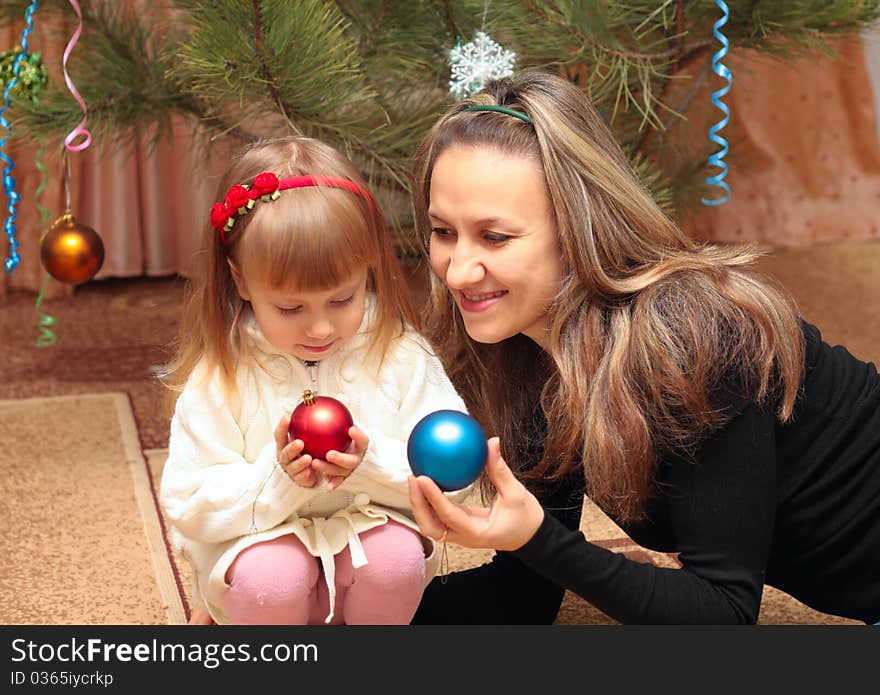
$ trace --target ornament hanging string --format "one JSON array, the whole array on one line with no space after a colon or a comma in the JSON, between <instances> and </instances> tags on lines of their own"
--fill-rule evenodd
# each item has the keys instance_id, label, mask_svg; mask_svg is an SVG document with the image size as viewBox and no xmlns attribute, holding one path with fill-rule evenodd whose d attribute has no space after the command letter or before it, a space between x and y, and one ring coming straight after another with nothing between
<instances>
[{"instance_id":1,"label":"ornament hanging string","mask_svg":"<svg viewBox=\"0 0 880 695\"><path fill-rule=\"evenodd\" d=\"M449 571L447 539L448 528L442 536L442 546L440 562L438 573L440 576L440 580L441 584L446 584L448 581Z\"/></svg>"},{"instance_id":2,"label":"ornament hanging string","mask_svg":"<svg viewBox=\"0 0 880 695\"><path fill-rule=\"evenodd\" d=\"M41 237L40 246L41 261L46 270L58 281L74 285L83 283L92 279L101 268L105 255L103 242L95 230L78 222L69 207ZM65 181L67 199L69 204L69 183ZM64 157L68 153L64 150Z\"/></svg>"},{"instance_id":3,"label":"ornament hanging string","mask_svg":"<svg viewBox=\"0 0 880 695\"><path fill-rule=\"evenodd\" d=\"M276 460L275 465L273 465L269 473L262 482L256 494L252 504L251 517L251 523L249 531L249 534L253 534L258 531L255 514L256 510L256 505L260 495L268 482L280 467L278 461Z\"/></svg>"},{"instance_id":4,"label":"ornament hanging string","mask_svg":"<svg viewBox=\"0 0 880 695\"><path fill-rule=\"evenodd\" d=\"M83 25L81 8L76 0L69 0L78 18L78 24L62 55L63 74L66 85L82 110L83 118L64 139L64 148L62 152L63 186L65 197L65 215L70 215L71 205L69 152L77 152L85 149L91 144L91 134L85 127L88 111L86 104L76 88L67 70L67 65L70 55L82 32ZM46 347L54 345L57 341L57 336L52 329L57 319L39 310L51 275L47 271L35 304L39 319L39 334L35 341L36 347ZM37 169L44 175L35 196L36 199L45 187L47 180L47 170L38 159L45 150L42 146L37 155ZM50 212L44 206L38 205L41 216L40 228L45 227ZM81 135L83 139L79 143L73 144Z\"/></svg>"},{"instance_id":5,"label":"ornament hanging string","mask_svg":"<svg viewBox=\"0 0 880 695\"><path fill-rule=\"evenodd\" d=\"M67 71L67 61L72 50L81 35L83 26L81 10L77 0L69 0L79 19L78 25L65 49L62 60L63 72L66 85L82 109L83 117L77 126L65 137L64 143L67 151L81 151L87 148L91 142L91 133L85 128L88 112L87 105L76 88ZM75 145L71 143L81 135L85 137L83 141Z\"/></svg>"},{"instance_id":6,"label":"ornament hanging string","mask_svg":"<svg viewBox=\"0 0 880 695\"><path fill-rule=\"evenodd\" d=\"M709 139L718 144L722 148L708 157L708 164L722 169L719 173L706 179L707 184L716 186L724 190L724 195L718 199L702 199L703 205L716 206L725 203L730 197L730 186L724 179L727 173L728 167L723 158L729 150L727 141L717 133L729 123L729 109L721 99L730 91L732 82L732 73L721 61L727 53L729 48L729 41L720 30L729 18L729 10L724 0L715 0L717 4L724 14L714 24L714 35L722 45L721 49L713 56L712 68L715 73L726 80L727 84L712 94L711 102L724 114L722 119L711 127L709 133Z\"/></svg>"},{"instance_id":7,"label":"ornament hanging string","mask_svg":"<svg viewBox=\"0 0 880 695\"><path fill-rule=\"evenodd\" d=\"M20 197L16 190L16 181L10 174L14 168L14 160L3 151L7 138L5 137L0 140L0 157L7 165L3 172L3 184L8 200L8 214L5 221L4 227L9 243L9 257L4 260L5 271L11 274L18 267L20 260L15 224L16 214L16 206ZM3 104L0 108L0 124L7 132L11 132L11 126L5 116L6 110L10 107L11 103L9 96L11 90L15 88L18 83L22 61L26 58L29 52L27 37L33 29L33 16L38 4L37 0L32 0L25 13L25 20L26 24L21 35L22 52L17 54L14 61L12 71L13 75L10 81L5 85L3 97Z\"/></svg>"}]
</instances>

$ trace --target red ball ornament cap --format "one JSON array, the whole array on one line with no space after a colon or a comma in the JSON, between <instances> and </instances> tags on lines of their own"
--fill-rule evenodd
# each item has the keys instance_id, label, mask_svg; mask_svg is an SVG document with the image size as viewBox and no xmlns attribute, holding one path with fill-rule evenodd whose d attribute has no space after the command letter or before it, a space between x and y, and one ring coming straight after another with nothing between
<instances>
[{"instance_id":1,"label":"red ball ornament cap","mask_svg":"<svg viewBox=\"0 0 880 695\"><path fill-rule=\"evenodd\" d=\"M308 454L315 458L324 460L329 450L343 452L347 450L351 442L348 431L354 424L351 414L344 404L332 397L320 396L307 389L303 395L303 401L293 410L288 431L291 439L301 439L304 443L303 454Z\"/></svg>"}]
</instances>

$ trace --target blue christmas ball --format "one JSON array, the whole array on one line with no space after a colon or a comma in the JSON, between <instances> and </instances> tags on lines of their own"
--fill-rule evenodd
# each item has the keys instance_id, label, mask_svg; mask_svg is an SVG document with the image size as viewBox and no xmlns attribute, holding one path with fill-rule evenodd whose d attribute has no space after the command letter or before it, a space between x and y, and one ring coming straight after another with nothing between
<instances>
[{"instance_id":1,"label":"blue christmas ball","mask_svg":"<svg viewBox=\"0 0 880 695\"><path fill-rule=\"evenodd\" d=\"M423 475L430 477L442 491L458 490L465 487L478 478L486 463L488 452L485 434L477 421L465 413L452 410L438 410L423 417L412 430L407 445L407 455L411 469L416 476Z\"/></svg>"}]
</instances>

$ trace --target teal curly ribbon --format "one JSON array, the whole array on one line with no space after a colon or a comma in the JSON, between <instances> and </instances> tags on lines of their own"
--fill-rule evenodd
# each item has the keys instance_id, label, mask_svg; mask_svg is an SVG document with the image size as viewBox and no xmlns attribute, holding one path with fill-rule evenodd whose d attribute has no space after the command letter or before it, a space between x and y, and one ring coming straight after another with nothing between
<instances>
[{"instance_id":1,"label":"teal curly ribbon","mask_svg":"<svg viewBox=\"0 0 880 695\"><path fill-rule=\"evenodd\" d=\"M50 277L49 273L46 273L38 296L35 304L35 308L39 317L39 334L34 343L37 347L48 347L54 345L57 341L57 337L51 328L56 322L55 318L39 310Z\"/></svg>"},{"instance_id":2,"label":"teal curly ribbon","mask_svg":"<svg viewBox=\"0 0 880 695\"><path fill-rule=\"evenodd\" d=\"M38 324L39 334L34 344L38 347L48 347L54 345L57 341L57 337L51 329L56 323L56 319L50 315L40 311L40 307L50 276L47 272L35 304L35 309L38 315ZM43 144L35 155L35 166L41 174L41 180L34 194L35 206L39 212L40 218L38 225L39 230L45 229L51 212L44 206L36 202L47 185L48 179L48 171L41 159L46 148Z\"/></svg>"},{"instance_id":3,"label":"teal curly ribbon","mask_svg":"<svg viewBox=\"0 0 880 695\"><path fill-rule=\"evenodd\" d=\"M46 187L48 180L48 171L41 159L45 152L46 146L42 144L35 156L35 168L41 173L41 179L39 184L34 193L34 198L35 206L40 215L40 219L38 223L38 230L44 230L49 219L50 215L50 210L38 202L40 196Z\"/></svg>"},{"instance_id":4,"label":"teal curly ribbon","mask_svg":"<svg viewBox=\"0 0 880 695\"><path fill-rule=\"evenodd\" d=\"M729 9L723 0L715 0L724 15L714 23L714 35L723 47L713 56L712 67L714 73L728 81L726 85L713 93L711 101L724 115L722 119L710 128L709 139L720 145L721 149L708 157L708 164L722 169L719 173L706 179L707 184L717 186L724 191L723 197L716 199L702 198L703 205L716 206L722 204L730 198L730 185L724 180L728 170L728 165L722 160L729 150L727 141L717 133L729 123L729 108L720 100L731 90L732 76L730 70L721 61L727 53L729 48L729 41L719 30L726 23L729 17Z\"/></svg>"},{"instance_id":5,"label":"teal curly ribbon","mask_svg":"<svg viewBox=\"0 0 880 695\"><path fill-rule=\"evenodd\" d=\"M15 188L15 180L11 175L14 165L14 160L2 151L8 138L3 138L0 142L0 157L7 165L3 172L3 186L8 198L8 215L5 221L4 227L9 243L9 257L4 260L5 271L12 274L21 260L18 251L19 244L16 235L15 221L16 217L16 206L20 197ZM13 78L5 85L3 97L5 103L0 110L0 126L11 132L11 127L4 114L11 104L9 94L17 85L22 62L25 58L29 51L27 36L33 29L33 14L38 4L37 0L33 0L26 10L25 17L26 25L22 32L21 39L22 52L16 55L13 65Z\"/></svg>"}]
</instances>

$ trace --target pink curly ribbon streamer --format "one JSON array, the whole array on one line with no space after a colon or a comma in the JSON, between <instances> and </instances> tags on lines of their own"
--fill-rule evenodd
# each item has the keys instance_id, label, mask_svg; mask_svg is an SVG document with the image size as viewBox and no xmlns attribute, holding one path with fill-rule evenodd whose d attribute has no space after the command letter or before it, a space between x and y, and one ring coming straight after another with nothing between
<instances>
[{"instance_id":1,"label":"pink curly ribbon streamer","mask_svg":"<svg viewBox=\"0 0 880 695\"><path fill-rule=\"evenodd\" d=\"M65 146L68 151L81 151L87 148L91 142L91 133L84 127L87 117L87 106L72 81L67 71L67 60L82 32L82 13L77 0L69 0L79 18L79 23L64 51L62 61L64 78L68 88L80 106L83 112L83 117L79 124L67 135L64 141ZM72 142L81 135L86 138L78 144L73 146Z\"/></svg>"}]
</instances>

